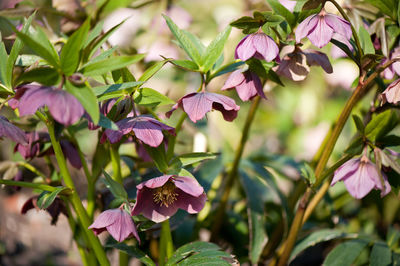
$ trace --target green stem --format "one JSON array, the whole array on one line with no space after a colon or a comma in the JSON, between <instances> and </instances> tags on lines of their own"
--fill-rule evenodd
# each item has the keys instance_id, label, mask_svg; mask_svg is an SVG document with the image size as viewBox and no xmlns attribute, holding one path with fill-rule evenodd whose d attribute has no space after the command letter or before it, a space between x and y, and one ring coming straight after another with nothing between
<instances>
[{"instance_id":1,"label":"green stem","mask_svg":"<svg viewBox=\"0 0 400 266\"><path fill-rule=\"evenodd\" d=\"M116 145L110 144L110 155L113 171L113 176L112 176L115 181L121 184L123 184L122 174L121 173L120 156L118 150L118 146Z\"/></svg>"},{"instance_id":2,"label":"green stem","mask_svg":"<svg viewBox=\"0 0 400 266\"><path fill-rule=\"evenodd\" d=\"M326 143L324 142L325 147L322 153L315 170L316 181L313 187L315 188L319 186L325 177L322 174L338 139L347 120L353 108L365 93L367 88L370 88L370 85L379 74L382 71L393 63L392 59L379 68L372 74L368 78L365 82L361 76L359 83L351 96L345 105L337 120L333 129L330 133L330 137ZM283 245L280 251L282 251L278 264L280 266L286 265L297 238L298 233L304 221L303 217L305 212L305 209L309 201L312 194L312 189L308 188L302 198L297 210L286 241Z\"/></svg>"},{"instance_id":3,"label":"green stem","mask_svg":"<svg viewBox=\"0 0 400 266\"><path fill-rule=\"evenodd\" d=\"M358 60L361 61L362 55L363 57L363 52L358 36L357 32L351 23L349 18L340 5L334 0L328 0L333 4L334 4L345 20L346 19L350 24L351 28L354 40L355 40L358 51ZM362 62L358 62L360 63Z\"/></svg>"},{"instance_id":4,"label":"green stem","mask_svg":"<svg viewBox=\"0 0 400 266\"><path fill-rule=\"evenodd\" d=\"M89 243L93 249L100 264L101 265L110 266L109 262L105 252L98 238L94 235L92 231L87 228L90 226L90 220L88 215L76 191L76 189L71 176L67 167L66 161L60 145L55 136L54 125L54 121L48 118L47 126L53 148L60 171L61 174L66 186L72 190L72 194L69 199L80 221L82 228L88 239Z\"/></svg>"},{"instance_id":5,"label":"green stem","mask_svg":"<svg viewBox=\"0 0 400 266\"><path fill-rule=\"evenodd\" d=\"M215 241L222 224L223 219L230 192L233 186L235 178L237 175L239 165L249 134L251 125L254 119L256 111L259 105L261 99L258 95L253 101L247 116L242 133L241 139L238 147L236 151L232 167L226 177L226 184L222 193L221 201L220 201L218 209L216 210L216 214L214 218L214 222L211 231L211 241Z\"/></svg>"},{"instance_id":6,"label":"green stem","mask_svg":"<svg viewBox=\"0 0 400 266\"><path fill-rule=\"evenodd\" d=\"M0 179L0 184L11 186L25 187L30 188L37 189L50 192L56 191L58 188L51 186L43 184L39 184L27 182L17 181ZM72 190L68 189L61 191L61 194L66 195L68 195L72 193Z\"/></svg>"},{"instance_id":7,"label":"green stem","mask_svg":"<svg viewBox=\"0 0 400 266\"><path fill-rule=\"evenodd\" d=\"M170 228L169 220L167 220L161 223L160 249L159 262L159 264L161 266L165 265L167 261L172 255L174 251L174 250L171 233Z\"/></svg>"},{"instance_id":8,"label":"green stem","mask_svg":"<svg viewBox=\"0 0 400 266\"><path fill-rule=\"evenodd\" d=\"M45 180L46 180L47 176L32 165L28 163L23 161L19 161L18 163L17 161L18 166L21 166L27 169L37 175L41 177Z\"/></svg>"}]
</instances>

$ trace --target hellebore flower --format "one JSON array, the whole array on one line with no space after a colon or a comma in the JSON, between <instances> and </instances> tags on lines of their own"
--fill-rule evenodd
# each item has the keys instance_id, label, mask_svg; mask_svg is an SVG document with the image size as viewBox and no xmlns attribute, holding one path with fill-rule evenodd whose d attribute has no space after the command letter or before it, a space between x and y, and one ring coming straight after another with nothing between
<instances>
[{"instance_id":1,"label":"hellebore flower","mask_svg":"<svg viewBox=\"0 0 400 266\"><path fill-rule=\"evenodd\" d=\"M233 72L229 76L221 90L227 90L235 88L239 96L242 101L247 101L252 98L258 94L261 98L267 99L263 91L263 87L259 78L255 73L248 71L242 72L242 70L237 70Z\"/></svg>"},{"instance_id":2,"label":"hellebore flower","mask_svg":"<svg viewBox=\"0 0 400 266\"><path fill-rule=\"evenodd\" d=\"M61 213L68 217L68 213L63 201L59 198L55 198L55 199L51 205L47 208L45 210L49 213L52 218L51 223L51 225L56 225L58 218L60 214ZM37 204L38 196L34 196L26 201L23 206L21 210L21 214L26 214L30 209L34 209L34 208L38 210L40 209L38 205Z\"/></svg>"},{"instance_id":3,"label":"hellebore flower","mask_svg":"<svg viewBox=\"0 0 400 266\"><path fill-rule=\"evenodd\" d=\"M350 23L342 18L335 15L326 13L324 9L320 9L322 10L317 14L312 15L308 17L299 24L295 33L296 37L296 42L300 43L301 39L307 36L310 41L316 46L321 48L330 42L335 32L343 36L348 40L350 40L352 33Z\"/></svg>"},{"instance_id":4,"label":"hellebore flower","mask_svg":"<svg viewBox=\"0 0 400 266\"><path fill-rule=\"evenodd\" d=\"M390 84L381 95L383 100L383 103L387 102L391 103L395 103L394 104L400 101L400 79L398 79Z\"/></svg>"},{"instance_id":5,"label":"hellebore flower","mask_svg":"<svg viewBox=\"0 0 400 266\"><path fill-rule=\"evenodd\" d=\"M29 143L28 142L24 132L19 128L8 121L8 119L3 116L0 115L0 138L3 137L7 137L14 141L18 143L25 144Z\"/></svg>"},{"instance_id":6,"label":"hellebore flower","mask_svg":"<svg viewBox=\"0 0 400 266\"><path fill-rule=\"evenodd\" d=\"M39 154L40 151L39 134L36 131L27 133L26 132L27 144L25 145L22 144L18 142L14 148L14 152L18 151L24 158L25 159L31 159L35 157Z\"/></svg>"},{"instance_id":7,"label":"hellebore flower","mask_svg":"<svg viewBox=\"0 0 400 266\"><path fill-rule=\"evenodd\" d=\"M263 33L261 29L255 33L248 35L241 40L237 46L235 52L235 58L244 61L248 60L252 57L269 62L276 58L278 56L279 50L278 46L272 38L264 33Z\"/></svg>"},{"instance_id":8,"label":"hellebore flower","mask_svg":"<svg viewBox=\"0 0 400 266\"><path fill-rule=\"evenodd\" d=\"M52 87L31 84L29 85L24 85L27 89L19 100L18 106L21 116L25 115L34 114L38 108L47 105L51 114L56 121L67 126L73 124L79 120L84 113L84 110L80 102L71 94L63 90Z\"/></svg>"},{"instance_id":9,"label":"hellebore flower","mask_svg":"<svg viewBox=\"0 0 400 266\"><path fill-rule=\"evenodd\" d=\"M137 139L141 140L146 144L153 147L158 147L162 142L164 138L162 130L166 130L171 134L175 134L175 129L162 123L155 119L151 117L142 115L134 117L129 117L116 122L116 124L119 128L119 130L115 130L107 129L104 133L111 143L115 143L121 140L123 136L133 131Z\"/></svg>"},{"instance_id":10,"label":"hellebore flower","mask_svg":"<svg viewBox=\"0 0 400 266\"><path fill-rule=\"evenodd\" d=\"M140 239L133 221L131 215L127 212L120 208L117 209L113 209L107 210L101 213L96 219L88 228L93 230L94 234L97 235L107 230L113 238L119 242L123 241L127 238L133 236L137 239L140 244Z\"/></svg>"},{"instance_id":11,"label":"hellebore flower","mask_svg":"<svg viewBox=\"0 0 400 266\"><path fill-rule=\"evenodd\" d=\"M385 196L391 191L391 187L387 180L386 176L382 171L381 175L383 179L383 184L378 171L376 165L371 162L364 154L361 158L355 158L348 161L341 166L335 171L331 186L335 184L339 181L343 181L349 193L355 198L360 199L367 195L372 189L377 189L381 190L381 197Z\"/></svg>"},{"instance_id":12,"label":"hellebore flower","mask_svg":"<svg viewBox=\"0 0 400 266\"><path fill-rule=\"evenodd\" d=\"M131 212L132 215L137 215L141 214L147 218L157 223L159 223L167 219L176 213L179 208L184 210L192 214L200 212L203 208L207 199L204 189L200 186L196 180L190 177L177 176L173 175L165 175L148 180L138 185L137 186L137 200Z\"/></svg>"},{"instance_id":13,"label":"hellebore flower","mask_svg":"<svg viewBox=\"0 0 400 266\"><path fill-rule=\"evenodd\" d=\"M332 73L333 69L326 54L321 52L309 49L303 51L299 48L296 47L294 51L285 55L280 64L276 68L276 72L281 75L283 75L290 79L294 81L300 81L305 79L308 74L310 70L309 66L320 66L328 73Z\"/></svg>"},{"instance_id":14,"label":"hellebore flower","mask_svg":"<svg viewBox=\"0 0 400 266\"><path fill-rule=\"evenodd\" d=\"M198 92L190 93L184 96L173 106L171 110L166 113L166 116L169 118L174 111L180 107L187 113L189 117L195 124L197 120L202 119L206 113L211 111L212 109L220 111L226 121L233 121L237 117L237 113L240 108L235 102L234 100L226 96L214 93L207 92Z\"/></svg>"},{"instance_id":15,"label":"hellebore flower","mask_svg":"<svg viewBox=\"0 0 400 266\"><path fill-rule=\"evenodd\" d=\"M396 61L389 66L390 67L385 68L385 69L382 73L385 79L393 79L393 78L395 74L400 75L400 62L398 61ZM400 47L397 47L390 53L389 58L391 59L400 57ZM386 59L382 61L381 65L385 64L388 60L389 59Z\"/></svg>"}]
</instances>

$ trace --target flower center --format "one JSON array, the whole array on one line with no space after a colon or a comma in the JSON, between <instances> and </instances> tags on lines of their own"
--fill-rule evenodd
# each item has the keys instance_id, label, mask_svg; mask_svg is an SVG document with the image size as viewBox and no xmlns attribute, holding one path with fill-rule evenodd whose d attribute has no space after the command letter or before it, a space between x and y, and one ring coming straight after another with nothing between
<instances>
[{"instance_id":1,"label":"flower center","mask_svg":"<svg viewBox=\"0 0 400 266\"><path fill-rule=\"evenodd\" d=\"M177 198L178 194L175 191L175 186L173 182L168 181L168 182L161 187L155 189L155 191L153 195L153 199L155 203L160 204L160 206L164 205L167 207L173 203Z\"/></svg>"}]
</instances>

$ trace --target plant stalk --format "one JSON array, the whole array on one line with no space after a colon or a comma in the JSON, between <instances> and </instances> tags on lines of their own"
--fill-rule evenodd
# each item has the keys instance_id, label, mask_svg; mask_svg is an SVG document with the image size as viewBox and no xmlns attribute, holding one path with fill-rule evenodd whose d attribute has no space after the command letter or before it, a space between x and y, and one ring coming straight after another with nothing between
<instances>
[{"instance_id":1,"label":"plant stalk","mask_svg":"<svg viewBox=\"0 0 400 266\"><path fill-rule=\"evenodd\" d=\"M160 266L164 266L169 258L171 257L174 251L171 232L170 227L169 220L167 220L161 223L160 249L159 258L159 264Z\"/></svg>"}]
</instances>

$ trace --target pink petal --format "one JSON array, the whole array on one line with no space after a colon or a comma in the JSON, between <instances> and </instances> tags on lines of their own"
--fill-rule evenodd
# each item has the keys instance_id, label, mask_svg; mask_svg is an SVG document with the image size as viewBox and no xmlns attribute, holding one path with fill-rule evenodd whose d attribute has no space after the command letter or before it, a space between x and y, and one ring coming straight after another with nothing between
<instances>
[{"instance_id":1,"label":"pink petal","mask_svg":"<svg viewBox=\"0 0 400 266\"><path fill-rule=\"evenodd\" d=\"M316 26L319 20L319 18L318 14L315 14L308 17L299 24L297 28L295 33L296 37L296 43L300 43L302 39L308 35Z\"/></svg>"},{"instance_id":2,"label":"pink petal","mask_svg":"<svg viewBox=\"0 0 400 266\"><path fill-rule=\"evenodd\" d=\"M253 42L253 45L257 51L257 54L256 58L260 59L261 59L265 59L268 63L269 62L276 58L279 52L279 49L277 45L273 39L267 35L263 33L258 33L254 34L252 42ZM261 55L261 58L259 58L259 56L257 55Z\"/></svg>"},{"instance_id":3,"label":"pink petal","mask_svg":"<svg viewBox=\"0 0 400 266\"><path fill-rule=\"evenodd\" d=\"M369 177L370 173L369 174L369 169L367 168L365 163L360 163L360 167L358 169L352 176L345 179L344 183L348 191L354 198L359 199L363 198L366 195L374 188L375 184L375 182Z\"/></svg>"},{"instance_id":4,"label":"pink petal","mask_svg":"<svg viewBox=\"0 0 400 266\"><path fill-rule=\"evenodd\" d=\"M173 175L165 175L157 177L156 177L141 183L142 184L137 185L137 189L142 189L143 187L154 188L162 187L172 176Z\"/></svg>"},{"instance_id":5,"label":"pink petal","mask_svg":"<svg viewBox=\"0 0 400 266\"><path fill-rule=\"evenodd\" d=\"M24 144L24 145L28 144L28 140L26 137L25 133L19 128L8 121L8 119L3 116L0 116L0 137L1 137L5 136L18 143Z\"/></svg>"},{"instance_id":6,"label":"pink petal","mask_svg":"<svg viewBox=\"0 0 400 266\"><path fill-rule=\"evenodd\" d=\"M115 214L116 218L116 219L114 223L107 226L107 230L113 238L119 242L121 242L127 238L131 235L134 235L138 240L139 238L137 232L132 219L130 215L126 212L124 210L116 209L119 212Z\"/></svg>"},{"instance_id":7,"label":"pink petal","mask_svg":"<svg viewBox=\"0 0 400 266\"><path fill-rule=\"evenodd\" d=\"M228 78L225 82L224 86L220 89L222 90L225 90L233 88L239 85L245 80L245 76L243 74L241 70L237 70L233 72L232 72Z\"/></svg>"},{"instance_id":8,"label":"pink petal","mask_svg":"<svg viewBox=\"0 0 400 266\"><path fill-rule=\"evenodd\" d=\"M144 121L137 121L132 129L134 132L136 137L142 141L146 144L153 147L158 147L162 142L164 138L164 136L162 132L160 127L150 122Z\"/></svg>"},{"instance_id":9,"label":"pink petal","mask_svg":"<svg viewBox=\"0 0 400 266\"><path fill-rule=\"evenodd\" d=\"M70 125L75 123L81 118L84 113L84 109L80 102L71 94L65 91L59 90L52 90L51 94L49 94L47 103L49 110L51 114L57 122L66 125Z\"/></svg>"},{"instance_id":10,"label":"pink petal","mask_svg":"<svg viewBox=\"0 0 400 266\"><path fill-rule=\"evenodd\" d=\"M338 16L331 14L327 14L324 16L326 22L334 31L335 32L343 36L348 40L350 40L352 33L351 27L349 22L342 18Z\"/></svg>"},{"instance_id":11,"label":"pink petal","mask_svg":"<svg viewBox=\"0 0 400 266\"><path fill-rule=\"evenodd\" d=\"M184 96L182 99L182 105L184 110L188 115L191 120L195 123L199 120L203 118L207 112L211 111L213 103L213 101L206 96L209 93L195 93L195 94Z\"/></svg>"},{"instance_id":12,"label":"pink petal","mask_svg":"<svg viewBox=\"0 0 400 266\"><path fill-rule=\"evenodd\" d=\"M37 109L47 104L48 100L49 92L51 89L47 87L43 87L34 85L36 86L31 86L23 95L19 101L18 108L19 106L19 111L21 116L33 114L35 113Z\"/></svg>"},{"instance_id":13,"label":"pink petal","mask_svg":"<svg viewBox=\"0 0 400 266\"><path fill-rule=\"evenodd\" d=\"M118 214L121 211L118 209L109 209L111 210L107 210L101 213L95 220L88 228L89 229L99 229L104 228L114 223Z\"/></svg>"},{"instance_id":14,"label":"pink petal","mask_svg":"<svg viewBox=\"0 0 400 266\"><path fill-rule=\"evenodd\" d=\"M202 193L200 196L196 197L190 195L185 193L180 193L178 189L178 195L179 195L177 199L176 204L179 208L184 210L191 214L197 213L201 211L204 207L207 197L205 193Z\"/></svg>"},{"instance_id":15,"label":"pink petal","mask_svg":"<svg viewBox=\"0 0 400 266\"><path fill-rule=\"evenodd\" d=\"M173 178L175 186L183 191L188 194L192 196L197 197L203 193L204 191L203 187L197 182L194 178L181 176L178 176Z\"/></svg>"},{"instance_id":16,"label":"pink petal","mask_svg":"<svg viewBox=\"0 0 400 266\"><path fill-rule=\"evenodd\" d=\"M248 35L241 40L237 46L235 52L235 57L236 59L240 59L243 61L245 61L251 58L256 52L256 48L254 47L253 40L253 34L249 34L251 35Z\"/></svg>"},{"instance_id":17,"label":"pink petal","mask_svg":"<svg viewBox=\"0 0 400 266\"><path fill-rule=\"evenodd\" d=\"M358 169L360 164L360 158L354 158L346 162L335 171L334 174L333 181L332 179L331 186L332 186L338 182L338 181L342 181L350 177L355 174L355 173Z\"/></svg>"},{"instance_id":18,"label":"pink petal","mask_svg":"<svg viewBox=\"0 0 400 266\"><path fill-rule=\"evenodd\" d=\"M304 53L306 56L308 65L313 66L321 66L325 71L325 72L329 74L333 72L333 69L331 64L326 54L325 54L321 52L309 49L310 50L305 50Z\"/></svg>"},{"instance_id":19,"label":"pink petal","mask_svg":"<svg viewBox=\"0 0 400 266\"><path fill-rule=\"evenodd\" d=\"M329 26L326 23L324 17L318 16L318 22L316 26L308 36L309 40L316 46L320 48L321 48L327 44L328 44L331 39L333 35L334 30Z\"/></svg>"},{"instance_id":20,"label":"pink petal","mask_svg":"<svg viewBox=\"0 0 400 266\"><path fill-rule=\"evenodd\" d=\"M384 98L384 100L390 103L396 103L400 101L400 79L398 79L390 84L382 94L382 95Z\"/></svg>"}]
</instances>

